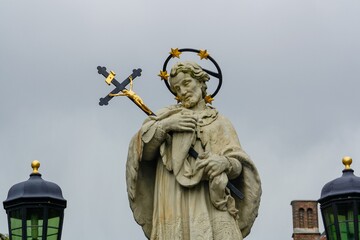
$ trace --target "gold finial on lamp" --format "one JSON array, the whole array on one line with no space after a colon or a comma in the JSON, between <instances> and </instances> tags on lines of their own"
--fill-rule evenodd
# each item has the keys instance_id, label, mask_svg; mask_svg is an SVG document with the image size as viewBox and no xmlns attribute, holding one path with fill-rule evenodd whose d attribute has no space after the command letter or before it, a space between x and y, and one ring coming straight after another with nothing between
<instances>
[{"instance_id":1,"label":"gold finial on lamp","mask_svg":"<svg viewBox=\"0 0 360 240\"><path fill-rule=\"evenodd\" d=\"M343 157L342 162L344 164L345 168L345 170L351 169L350 165L352 164L352 158L348 156L344 156L346 157Z\"/></svg>"},{"instance_id":2,"label":"gold finial on lamp","mask_svg":"<svg viewBox=\"0 0 360 240\"><path fill-rule=\"evenodd\" d=\"M38 170L40 166L40 162L38 160L34 160L31 164L32 169L33 167L33 172L31 173L35 174L39 174L39 171Z\"/></svg>"}]
</instances>

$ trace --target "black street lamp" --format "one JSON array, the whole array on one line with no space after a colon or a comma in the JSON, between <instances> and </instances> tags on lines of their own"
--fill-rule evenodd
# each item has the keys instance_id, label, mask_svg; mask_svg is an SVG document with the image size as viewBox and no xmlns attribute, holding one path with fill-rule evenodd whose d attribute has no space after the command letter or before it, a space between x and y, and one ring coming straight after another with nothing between
<instances>
[{"instance_id":1,"label":"black street lamp","mask_svg":"<svg viewBox=\"0 0 360 240\"><path fill-rule=\"evenodd\" d=\"M328 240L360 240L359 232L360 208L360 177L353 175L354 171L350 167L352 160L350 157L344 157L342 161L345 166L342 176L329 182L323 187L319 201L321 210L326 233Z\"/></svg>"},{"instance_id":2,"label":"black street lamp","mask_svg":"<svg viewBox=\"0 0 360 240\"><path fill-rule=\"evenodd\" d=\"M40 164L36 159L31 165L34 171L30 174L30 178L26 181L16 184L10 188L7 199L3 203L8 217L9 233L10 240L60 240L61 236L64 212L66 205L66 200L63 198L61 189L57 184L43 180L40 173L38 171Z\"/></svg>"}]
</instances>

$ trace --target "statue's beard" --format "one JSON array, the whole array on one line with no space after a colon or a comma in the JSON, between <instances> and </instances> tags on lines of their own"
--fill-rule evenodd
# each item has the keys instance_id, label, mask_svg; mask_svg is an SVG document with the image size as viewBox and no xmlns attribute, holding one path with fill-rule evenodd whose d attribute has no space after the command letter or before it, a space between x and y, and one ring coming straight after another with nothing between
<instances>
[{"instance_id":1,"label":"statue's beard","mask_svg":"<svg viewBox=\"0 0 360 240\"><path fill-rule=\"evenodd\" d=\"M182 106L189 109L195 107L198 102L199 101L195 101L193 97L194 96L189 96L182 100Z\"/></svg>"},{"instance_id":2,"label":"statue's beard","mask_svg":"<svg viewBox=\"0 0 360 240\"><path fill-rule=\"evenodd\" d=\"M202 99L202 93L200 89L199 87L199 89L195 89L193 92L189 92L184 96L181 97L181 100L182 106L188 109L191 109L197 106Z\"/></svg>"},{"instance_id":3,"label":"statue's beard","mask_svg":"<svg viewBox=\"0 0 360 240\"><path fill-rule=\"evenodd\" d=\"M184 101L186 102L182 102L183 107L190 109L191 108L195 106L196 104L196 102L194 101Z\"/></svg>"}]
</instances>

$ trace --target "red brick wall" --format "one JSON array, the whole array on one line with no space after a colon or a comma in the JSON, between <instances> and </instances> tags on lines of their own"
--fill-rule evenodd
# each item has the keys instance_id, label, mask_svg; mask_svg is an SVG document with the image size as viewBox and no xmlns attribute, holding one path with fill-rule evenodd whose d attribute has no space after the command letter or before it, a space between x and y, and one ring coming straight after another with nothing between
<instances>
[{"instance_id":1,"label":"red brick wall","mask_svg":"<svg viewBox=\"0 0 360 240\"><path fill-rule=\"evenodd\" d=\"M302 200L291 201L293 216L293 240L319 240L320 234L318 228L318 214L317 201L309 200L306 201Z\"/></svg>"},{"instance_id":2,"label":"red brick wall","mask_svg":"<svg viewBox=\"0 0 360 240\"><path fill-rule=\"evenodd\" d=\"M309 200L310 201L293 201L291 202L293 214L293 228L318 228L318 212L317 203L318 202ZM312 211L311 216L310 218L308 215L308 211L310 210ZM301 209L305 211L301 215Z\"/></svg>"}]
</instances>

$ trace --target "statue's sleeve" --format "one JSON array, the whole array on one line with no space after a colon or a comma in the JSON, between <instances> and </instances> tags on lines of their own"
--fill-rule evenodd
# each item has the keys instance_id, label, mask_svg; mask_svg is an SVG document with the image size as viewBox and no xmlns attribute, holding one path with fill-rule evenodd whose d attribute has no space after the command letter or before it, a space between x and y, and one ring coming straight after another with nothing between
<instances>
[{"instance_id":1,"label":"statue's sleeve","mask_svg":"<svg viewBox=\"0 0 360 240\"><path fill-rule=\"evenodd\" d=\"M225 118L222 125L225 127L222 130L222 142L224 142L223 149L223 153L229 160L232 164L232 169L228 176L232 184L244 194L244 199L239 199L234 195L236 207L239 211L239 218L238 223L244 238L248 235L256 217L257 217L260 201L260 197L262 192L260 178L257 170L252 160L245 152L242 148L235 130L230 122ZM240 174L238 175L240 168ZM228 139L226 143L226 139Z\"/></svg>"},{"instance_id":2,"label":"statue's sleeve","mask_svg":"<svg viewBox=\"0 0 360 240\"><path fill-rule=\"evenodd\" d=\"M214 127L215 127L216 131L211 131L212 133L210 138L211 144L211 151L220 155L226 158L230 163L230 168L226 172L229 179L234 179L238 177L241 173L243 168L242 163L244 159L250 159L246 152L242 148L239 140L235 130L233 126L229 120L219 115L219 119Z\"/></svg>"},{"instance_id":3,"label":"statue's sleeve","mask_svg":"<svg viewBox=\"0 0 360 240\"><path fill-rule=\"evenodd\" d=\"M144 124L140 131L141 137L141 139L143 143L143 151L142 160L149 161L153 160L157 158L159 154L159 149L162 143L166 140L171 138L170 135L163 130L160 120L156 119L154 119Z\"/></svg>"},{"instance_id":4,"label":"statue's sleeve","mask_svg":"<svg viewBox=\"0 0 360 240\"><path fill-rule=\"evenodd\" d=\"M167 118L172 115L177 113L182 110L178 108L172 109L165 108L159 111L159 113L155 116L151 116L147 119L145 121L140 131L142 141L144 146L143 149L143 157L142 159L146 161L150 161L157 158L159 153L159 148L165 141L170 142L171 140L171 136L163 130L161 122L163 119Z\"/></svg>"},{"instance_id":5,"label":"statue's sleeve","mask_svg":"<svg viewBox=\"0 0 360 240\"><path fill-rule=\"evenodd\" d=\"M126 166L126 178L128 197L131 209L132 209L134 217L137 223L142 226L144 233L149 239L150 237L152 226L153 200L155 183L156 165L156 161L142 161L143 149L144 145L141 139L141 134L140 130L132 139L129 146L128 156Z\"/></svg>"},{"instance_id":6,"label":"statue's sleeve","mask_svg":"<svg viewBox=\"0 0 360 240\"><path fill-rule=\"evenodd\" d=\"M144 156L146 153L145 146L155 146L157 141L161 143L163 136L156 123L160 120L169 115L160 113L158 116L150 117L145 120L143 126L134 137L130 141L127 161L126 166L126 175L127 189L130 206L133 212L134 217L138 224L141 225L146 236L150 238L152 226L152 222L154 194L156 170L157 161L144 161ZM156 151L160 151L157 147ZM168 136L166 134L165 140ZM151 157L146 157L150 159Z\"/></svg>"},{"instance_id":7,"label":"statue's sleeve","mask_svg":"<svg viewBox=\"0 0 360 240\"><path fill-rule=\"evenodd\" d=\"M242 148L234 127L229 120L221 116L219 116L215 124L211 128L209 132L210 137L206 145L210 143L211 149L212 152L225 157L230 161L231 167L227 173L230 182L243 193L244 197L243 199L237 198L239 197L233 194L232 195L235 200L235 205L238 212L238 224L244 238L248 235L256 217L257 217L261 193L261 181L257 170L252 160L245 152Z\"/></svg>"}]
</instances>

